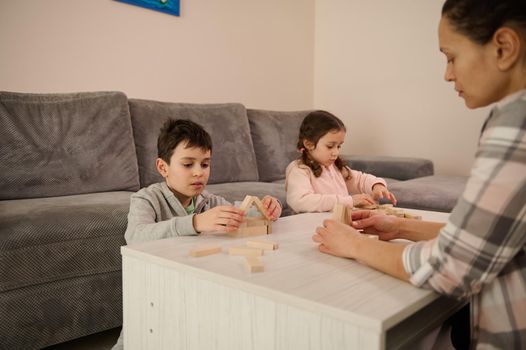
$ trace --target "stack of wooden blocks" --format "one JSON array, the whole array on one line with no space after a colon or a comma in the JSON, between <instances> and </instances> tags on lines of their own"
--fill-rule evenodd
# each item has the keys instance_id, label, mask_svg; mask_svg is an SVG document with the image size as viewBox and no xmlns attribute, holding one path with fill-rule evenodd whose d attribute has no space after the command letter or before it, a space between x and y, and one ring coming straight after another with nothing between
<instances>
[{"instance_id":1,"label":"stack of wooden blocks","mask_svg":"<svg viewBox=\"0 0 526 350\"><path fill-rule=\"evenodd\" d=\"M391 204L385 204L377 205L379 204L376 204L372 205L360 206L357 208L376 211L387 215L393 215L395 216L404 218L421 220L422 218L423 217L417 215L413 215L404 211L403 209L396 208Z\"/></svg>"},{"instance_id":2,"label":"stack of wooden blocks","mask_svg":"<svg viewBox=\"0 0 526 350\"><path fill-rule=\"evenodd\" d=\"M272 233L272 220L268 215L265 208L259 198L254 196L246 196L239 208L246 213L254 204L261 215L254 217L246 217L238 229L229 233L230 236L239 237L261 235L266 235ZM245 267L250 272L260 272L265 269L259 257L263 255L264 250L277 250L278 244L274 242L266 240L248 240L245 246L230 247L228 251L230 256L243 256L245 259ZM208 246L194 249L189 252L190 256L198 257L205 256L221 252L223 250L218 246Z\"/></svg>"},{"instance_id":3,"label":"stack of wooden blocks","mask_svg":"<svg viewBox=\"0 0 526 350\"><path fill-rule=\"evenodd\" d=\"M239 237L259 235L263 235L272 233L272 220L268 215L266 209L263 205L259 198L255 196L251 196L247 195L244 199L239 208L246 213L254 204L261 215L254 217L245 217L244 221L237 230L230 232L229 231L229 235Z\"/></svg>"}]
</instances>

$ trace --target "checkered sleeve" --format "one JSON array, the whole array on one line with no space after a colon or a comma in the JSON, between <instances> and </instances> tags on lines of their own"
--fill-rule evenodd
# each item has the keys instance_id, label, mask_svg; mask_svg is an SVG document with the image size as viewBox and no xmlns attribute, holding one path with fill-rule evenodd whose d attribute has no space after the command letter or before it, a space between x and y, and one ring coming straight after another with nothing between
<instances>
[{"instance_id":1,"label":"checkered sleeve","mask_svg":"<svg viewBox=\"0 0 526 350\"><path fill-rule=\"evenodd\" d=\"M414 285L430 288L440 293L457 297L465 297L479 292L483 286L492 282L499 274L524 248L526 237L525 213L526 209L526 98L506 107L488 120L487 126L482 136L474 165L465 190L450 216L449 221L434 240L407 245L403 254L404 267L410 276L410 280Z\"/></svg>"}]
</instances>

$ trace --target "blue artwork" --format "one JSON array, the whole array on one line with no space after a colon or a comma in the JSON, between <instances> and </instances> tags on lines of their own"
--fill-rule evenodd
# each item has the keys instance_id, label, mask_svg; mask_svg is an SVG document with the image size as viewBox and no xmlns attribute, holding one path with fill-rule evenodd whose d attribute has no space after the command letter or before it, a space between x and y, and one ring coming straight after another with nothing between
<instances>
[{"instance_id":1,"label":"blue artwork","mask_svg":"<svg viewBox=\"0 0 526 350\"><path fill-rule=\"evenodd\" d=\"M180 12L180 0L115 0L122 2L146 8L151 9L162 12L177 16L179 16Z\"/></svg>"}]
</instances>

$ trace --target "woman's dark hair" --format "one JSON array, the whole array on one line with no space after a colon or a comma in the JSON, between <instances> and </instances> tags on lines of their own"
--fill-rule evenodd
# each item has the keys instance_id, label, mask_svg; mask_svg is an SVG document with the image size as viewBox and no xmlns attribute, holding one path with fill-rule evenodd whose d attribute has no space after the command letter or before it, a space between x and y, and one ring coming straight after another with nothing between
<instances>
[{"instance_id":1,"label":"woman's dark hair","mask_svg":"<svg viewBox=\"0 0 526 350\"><path fill-rule=\"evenodd\" d=\"M197 147L202 149L205 151L212 150L212 143L210 135L198 124L189 120L179 119L168 119L161 128L157 143L158 157L164 160L168 164L170 164L170 159L176 147L182 142L187 142L187 147Z\"/></svg>"},{"instance_id":2,"label":"woman's dark hair","mask_svg":"<svg viewBox=\"0 0 526 350\"><path fill-rule=\"evenodd\" d=\"M320 164L310 157L304 145L305 140L309 141L317 147L318 142L326 133L333 131L346 131L345 125L343 123L340 119L327 111L318 110L309 113L303 120L300 128L297 146L301 153L301 161L306 165L310 167L316 177L320 176L322 172ZM342 159L338 157L335 164L340 171L345 167L346 163Z\"/></svg>"},{"instance_id":3,"label":"woman's dark hair","mask_svg":"<svg viewBox=\"0 0 526 350\"><path fill-rule=\"evenodd\" d=\"M442 9L442 15L448 19L457 31L465 35L473 41L482 45L488 43L492 38L495 32L504 25L517 26L522 32L526 33L526 0L446 0Z\"/></svg>"}]
</instances>

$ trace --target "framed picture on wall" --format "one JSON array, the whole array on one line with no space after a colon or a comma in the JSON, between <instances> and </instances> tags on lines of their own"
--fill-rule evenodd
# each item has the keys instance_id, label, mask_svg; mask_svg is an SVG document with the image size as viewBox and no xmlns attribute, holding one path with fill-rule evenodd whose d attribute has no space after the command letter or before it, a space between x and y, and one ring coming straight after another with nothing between
<instances>
[{"instance_id":1,"label":"framed picture on wall","mask_svg":"<svg viewBox=\"0 0 526 350\"><path fill-rule=\"evenodd\" d=\"M146 8L166 13L177 16L181 15L180 14L180 0L114 0L121 2Z\"/></svg>"}]
</instances>

